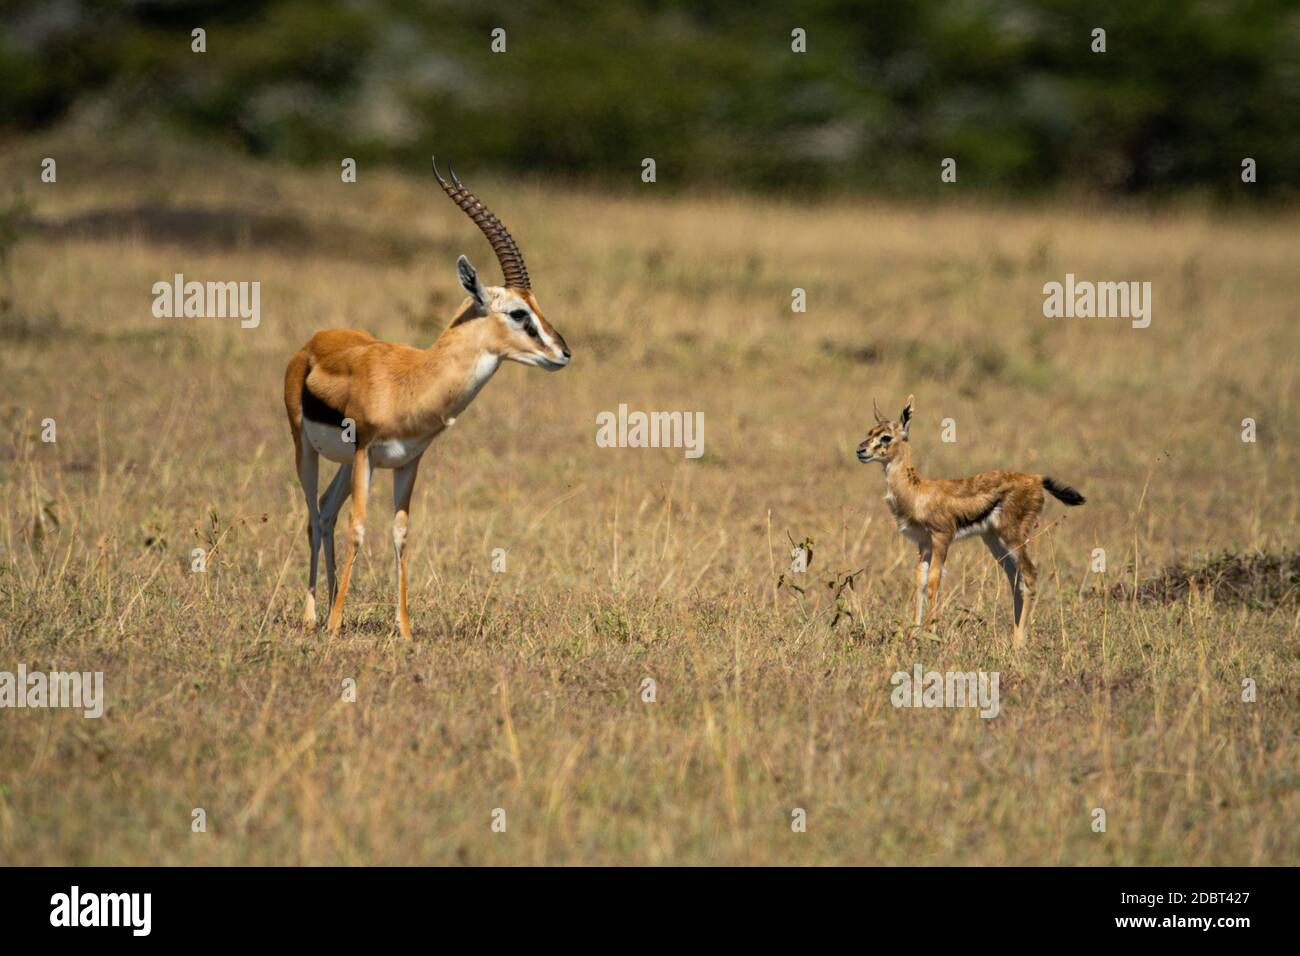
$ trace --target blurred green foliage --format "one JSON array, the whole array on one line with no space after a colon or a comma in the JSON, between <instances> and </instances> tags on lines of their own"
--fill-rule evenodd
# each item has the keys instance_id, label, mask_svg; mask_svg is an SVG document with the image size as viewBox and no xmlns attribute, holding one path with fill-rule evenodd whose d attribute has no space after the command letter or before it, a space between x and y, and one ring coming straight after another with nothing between
<instances>
[{"instance_id":1,"label":"blurred green foliage","mask_svg":"<svg viewBox=\"0 0 1300 956\"><path fill-rule=\"evenodd\" d=\"M256 153L312 163L351 156L368 161L423 163L432 152L459 157L462 163L637 183L642 157L655 157L660 182L802 189L860 187L882 192L936 193L941 158L955 157L963 187L1025 192L1062 186L1117 193L1205 190L1229 196L1293 191L1300 176L1300 19L1294 0L812 0L798 5L770 0L578 0L574 2L439 0L267 0L105 2L97 0L0 1L0 131L12 133L66 121L120 124L222 139ZM1259 162L1259 183L1242 190L1239 164L1247 155ZM207 52L191 52L191 29L205 28ZM794 28L806 30L807 53L791 52ZM494 28L506 30L506 53L489 48ZM1106 53L1091 51L1096 27L1106 29Z\"/></svg>"}]
</instances>

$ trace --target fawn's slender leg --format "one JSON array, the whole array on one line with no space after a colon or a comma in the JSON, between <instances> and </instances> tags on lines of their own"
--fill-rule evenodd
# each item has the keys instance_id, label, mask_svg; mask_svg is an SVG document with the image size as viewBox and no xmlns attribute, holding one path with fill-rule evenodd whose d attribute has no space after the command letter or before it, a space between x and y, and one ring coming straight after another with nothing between
<instances>
[{"instance_id":1,"label":"fawn's slender leg","mask_svg":"<svg viewBox=\"0 0 1300 956\"><path fill-rule=\"evenodd\" d=\"M1021 573L1021 560L1023 549L1013 550L995 533L991 532L983 536L985 543L1004 571L1009 583L1013 602L1013 638L1018 644L1021 640L1021 622L1024 618L1025 598Z\"/></svg>"},{"instance_id":2,"label":"fawn's slender leg","mask_svg":"<svg viewBox=\"0 0 1300 956\"><path fill-rule=\"evenodd\" d=\"M1015 643L1024 644L1028 638L1030 617L1035 597L1037 573L1034 565L1030 559L1026 546L1022 545L1019 552L1019 571L1021 587L1023 594L1023 609L1017 616L1017 624L1014 636Z\"/></svg>"},{"instance_id":3,"label":"fawn's slender leg","mask_svg":"<svg viewBox=\"0 0 1300 956\"><path fill-rule=\"evenodd\" d=\"M328 627L331 634L337 634L341 624L342 613L357 552L363 543L365 531L365 516L371 473L368 448L359 442L353 464L352 485L352 505L350 514L348 547L336 597L331 608Z\"/></svg>"},{"instance_id":4,"label":"fawn's slender leg","mask_svg":"<svg viewBox=\"0 0 1300 956\"><path fill-rule=\"evenodd\" d=\"M940 535L933 535L931 543L931 555L928 567L927 598L929 609L927 615L923 616L923 622L932 621L937 617L942 570L950 542L950 538Z\"/></svg>"},{"instance_id":5,"label":"fawn's slender leg","mask_svg":"<svg viewBox=\"0 0 1300 956\"><path fill-rule=\"evenodd\" d=\"M310 570L303 619L303 625L313 629L316 625L315 593L318 574L318 556L321 543L321 524L316 501L316 495L319 471L319 453L306 441L301 439L297 457L299 480L307 502L308 517L307 534L310 551Z\"/></svg>"},{"instance_id":6,"label":"fawn's slender leg","mask_svg":"<svg viewBox=\"0 0 1300 956\"><path fill-rule=\"evenodd\" d=\"M398 592L397 621L401 637L406 640L411 637L410 622L407 605L408 586L407 581L407 562L404 544L407 532L410 502L420 459L416 458L401 468L394 470L394 504L393 537L398 569Z\"/></svg>"},{"instance_id":7,"label":"fawn's slender leg","mask_svg":"<svg viewBox=\"0 0 1300 956\"><path fill-rule=\"evenodd\" d=\"M931 551L928 542L918 546L918 558L915 571L915 593L916 605L914 619L914 624L919 627L922 623L925 609L926 582L928 576L931 558Z\"/></svg>"},{"instance_id":8,"label":"fawn's slender leg","mask_svg":"<svg viewBox=\"0 0 1300 956\"><path fill-rule=\"evenodd\" d=\"M998 534L991 532L984 535L983 539L995 559L1004 571L1008 581L1013 602L1013 633L1018 633L1023 606L1023 596L1019 583L1019 571L1016 553L1011 551Z\"/></svg>"},{"instance_id":9,"label":"fawn's slender leg","mask_svg":"<svg viewBox=\"0 0 1300 956\"><path fill-rule=\"evenodd\" d=\"M336 573L334 532L338 515L342 506L351 493L352 487L353 465L349 463L340 466L320 500L320 517L328 590L328 607L332 609L336 594Z\"/></svg>"}]
</instances>

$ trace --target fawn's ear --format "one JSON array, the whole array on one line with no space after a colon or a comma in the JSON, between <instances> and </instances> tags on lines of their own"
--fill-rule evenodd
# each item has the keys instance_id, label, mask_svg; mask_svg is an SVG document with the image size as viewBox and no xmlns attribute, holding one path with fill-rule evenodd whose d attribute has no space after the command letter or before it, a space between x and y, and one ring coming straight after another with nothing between
<instances>
[{"instance_id":1,"label":"fawn's ear","mask_svg":"<svg viewBox=\"0 0 1300 956\"><path fill-rule=\"evenodd\" d=\"M906 439L908 436L909 428L913 413L914 405L914 397L909 395L906 402L899 419L902 435Z\"/></svg>"}]
</instances>

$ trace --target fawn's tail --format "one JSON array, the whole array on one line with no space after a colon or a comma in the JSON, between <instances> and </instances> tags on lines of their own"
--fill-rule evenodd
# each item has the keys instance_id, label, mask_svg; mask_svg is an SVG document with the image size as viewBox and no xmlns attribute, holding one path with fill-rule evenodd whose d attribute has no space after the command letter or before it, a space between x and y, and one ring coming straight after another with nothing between
<instances>
[{"instance_id":1,"label":"fawn's tail","mask_svg":"<svg viewBox=\"0 0 1300 956\"><path fill-rule=\"evenodd\" d=\"M1078 491L1071 487L1057 482L1049 476L1043 476L1042 481L1043 487L1053 496L1068 506L1076 506L1084 504L1086 500Z\"/></svg>"}]
</instances>

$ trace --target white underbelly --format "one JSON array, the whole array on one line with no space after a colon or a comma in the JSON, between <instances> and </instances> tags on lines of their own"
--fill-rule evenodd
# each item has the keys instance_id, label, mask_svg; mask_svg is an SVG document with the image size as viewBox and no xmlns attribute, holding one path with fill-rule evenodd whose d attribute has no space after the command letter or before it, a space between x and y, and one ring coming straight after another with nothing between
<instances>
[{"instance_id":1,"label":"white underbelly","mask_svg":"<svg viewBox=\"0 0 1300 956\"><path fill-rule=\"evenodd\" d=\"M345 441L343 429L303 418L303 437L321 456L338 463L350 463L354 460L356 449L355 442ZM402 467L421 455L433 439L433 435L423 437L392 439L375 442L370 446L369 457L373 467L393 469Z\"/></svg>"},{"instance_id":2,"label":"white underbelly","mask_svg":"<svg viewBox=\"0 0 1300 956\"><path fill-rule=\"evenodd\" d=\"M421 455L432 441L433 435L421 438L391 439L374 443L371 447L369 453L373 467L394 469L402 467Z\"/></svg>"},{"instance_id":3,"label":"white underbelly","mask_svg":"<svg viewBox=\"0 0 1300 956\"><path fill-rule=\"evenodd\" d=\"M999 525L1001 513L1001 505L997 505L984 520L961 528L957 532L954 540L959 540L976 535L982 535L999 530Z\"/></svg>"}]
</instances>

